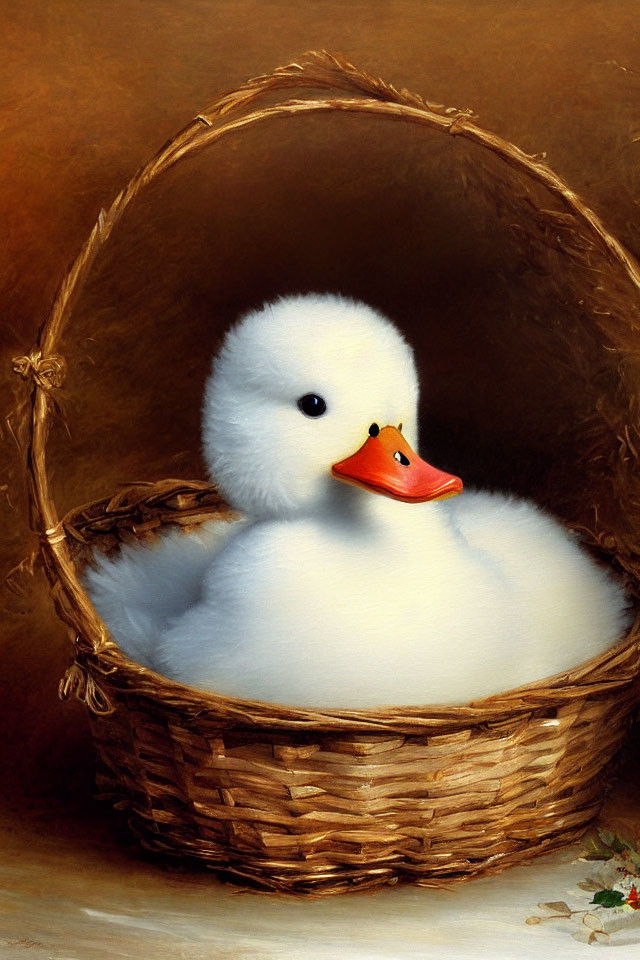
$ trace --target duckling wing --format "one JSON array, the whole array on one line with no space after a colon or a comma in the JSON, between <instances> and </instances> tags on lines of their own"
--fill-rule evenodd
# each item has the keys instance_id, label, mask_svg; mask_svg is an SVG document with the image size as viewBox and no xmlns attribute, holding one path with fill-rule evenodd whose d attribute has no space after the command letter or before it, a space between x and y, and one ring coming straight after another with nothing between
<instances>
[{"instance_id":1,"label":"duckling wing","mask_svg":"<svg viewBox=\"0 0 640 960\"><path fill-rule=\"evenodd\" d=\"M204 574L214 554L243 521L225 522L214 521L205 524L189 535L178 529L164 534L155 544L125 546L113 560L101 554L94 555L94 566L88 569L84 578L84 585L94 606L123 652L142 665L152 668L156 638L168 620L178 616L198 602Z\"/></svg>"},{"instance_id":2,"label":"duckling wing","mask_svg":"<svg viewBox=\"0 0 640 960\"><path fill-rule=\"evenodd\" d=\"M513 634L523 638L516 653L519 659L517 682L525 682L569 669L604 651L622 637L630 622L629 601L621 585L608 569L594 560L581 546L577 537L568 531L552 516L532 502L504 494L469 491L450 503L450 516L467 542L501 563L514 594L518 620Z\"/></svg>"}]
</instances>

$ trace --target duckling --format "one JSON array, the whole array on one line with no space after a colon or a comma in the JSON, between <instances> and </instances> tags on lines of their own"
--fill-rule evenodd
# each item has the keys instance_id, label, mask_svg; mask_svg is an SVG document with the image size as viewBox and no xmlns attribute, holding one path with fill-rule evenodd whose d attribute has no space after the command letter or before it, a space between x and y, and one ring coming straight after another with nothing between
<instances>
[{"instance_id":1,"label":"duckling","mask_svg":"<svg viewBox=\"0 0 640 960\"><path fill-rule=\"evenodd\" d=\"M620 584L584 552L576 538L536 505L509 495L462 489L462 480L425 462L417 453L419 383L412 349L392 322L366 305L332 294L283 298L249 314L228 332L205 390L202 442L208 467L224 498L246 519L226 528L220 539L205 529L200 544L189 545L190 537L166 538L155 552L132 551L88 575L87 584L95 605L125 652L159 672L190 685L227 695L301 706L363 709L382 706L465 703L570 669L615 644L630 623L629 603Z\"/></svg>"}]
</instances>

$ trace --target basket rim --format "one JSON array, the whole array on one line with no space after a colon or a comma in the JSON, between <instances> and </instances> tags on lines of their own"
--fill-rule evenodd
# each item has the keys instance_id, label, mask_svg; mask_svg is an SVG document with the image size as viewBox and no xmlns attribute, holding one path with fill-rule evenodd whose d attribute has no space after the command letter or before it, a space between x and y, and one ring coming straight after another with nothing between
<instances>
[{"instance_id":1,"label":"basket rim","mask_svg":"<svg viewBox=\"0 0 640 960\"><path fill-rule=\"evenodd\" d=\"M72 304L88 278L94 260L134 197L157 176L191 154L237 130L274 118L335 111L358 116L369 116L406 121L469 140L493 152L507 164L518 169L548 190L607 255L612 268L622 271L640 295L640 267L596 215L540 157L528 155L513 144L477 125L471 111L445 108L368 75L341 58L323 51L310 51L299 61L255 78L218 99L213 106L190 121L143 166L117 196L108 211L101 210L97 222L63 280L48 318L41 325L36 344L26 356L14 358L14 371L31 383L31 415L27 465L29 473L32 527L40 534L44 562L56 593L58 614L78 633L75 681L68 680L65 690L74 692L100 713L99 697L90 697L90 663L104 676L107 687L106 668L126 674L125 665L112 660L114 644L81 585L69 550L64 521L59 518L50 487L47 465L47 441L50 423L58 408L52 394L64 381L66 361L55 353L58 338L70 317ZM543 703L545 688L555 704L562 689L575 691L575 687L536 686L535 702ZM254 109L253 103L267 94L283 94L276 103ZM323 91L305 99L286 98L290 89ZM166 687L167 696L185 708L189 701L174 688ZM627 645L627 651L635 650L634 672L638 671L637 639ZM518 703L522 696L515 690L511 702ZM613 684L631 683L631 675ZM531 703L516 708L526 712ZM239 701L256 705L259 701Z\"/></svg>"},{"instance_id":2,"label":"basket rim","mask_svg":"<svg viewBox=\"0 0 640 960\"><path fill-rule=\"evenodd\" d=\"M111 638L96 655L79 654L79 660L93 676L106 700L110 700L124 693L158 701L169 710L176 709L201 721L211 719L275 728L353 729L358 731L401 732L462 728L479 723L497 722L508 717L551 708L630 685L637 679L640 669L640 608L634 623L624 638L612 647L569 670L462 705L422 704L372 708L360 710L299 707L229 696L183 684L132 661ZM102 511L118 524L118 504L126 503L133 512L146 500L193 494L197 507L192 527L204 521L225 522L234 516L213 485L207 481L164 480L124 485L116 496L98 498L68 512L62 522L69 539L87 540L77 531L78 517L89 512L95 524ZM183 513L177 509L174 513L184 519L193 515L188 505Z\"/></svg>"}]
</instances>

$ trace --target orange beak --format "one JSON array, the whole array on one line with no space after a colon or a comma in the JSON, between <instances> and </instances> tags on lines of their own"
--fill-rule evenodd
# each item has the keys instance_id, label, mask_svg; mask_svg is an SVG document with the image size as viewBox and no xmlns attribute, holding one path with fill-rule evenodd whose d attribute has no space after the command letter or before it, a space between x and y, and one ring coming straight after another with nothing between
<instances>
[{"instance_id":1,"label":"orange beak","mask_svg":"<svg viewBox=\"0 0 640 960\"><path fill-rule=\"evenodd\" d=\"M337 479L398 500L413 503L445 499L461 493L463 488L462 481L457 477L437 469L420 458L407 443L397 428L387 425L376 435L371 435L356 453L342 461L332 465L332 473Z\"/></svg>"}]
</instances>

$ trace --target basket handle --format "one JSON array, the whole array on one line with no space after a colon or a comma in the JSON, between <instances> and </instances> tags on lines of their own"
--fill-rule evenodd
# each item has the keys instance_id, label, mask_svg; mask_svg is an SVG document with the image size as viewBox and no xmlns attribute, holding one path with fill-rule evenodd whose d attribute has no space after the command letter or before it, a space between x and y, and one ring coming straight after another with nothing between
<instances>
[{"instance_id":1,"label":"basket handle","mask_svg":"<svg viewBox=\"0 0 640 960\"><path fill-rule=\"evenodd\" d=\"M210 108L196 116L145 164L117 196L108 210L101 210L96 223L60 286L50 316L41 326L35 347L25 356L13 358L14 371L32 384L28 464L32 526L40 536L45 567L54 589L54 598L59 616L77 632L77 613L82 615L82 631L77 641L77 655L97 655L112 643L78 580L67 544L65 532L52 499L47 473L46 444L50 419L56 408L54 391L64 383L65 360L54 351L70 315L71 307L87 278L93 262L132 200L145 186L184 157L237 130L271 118L329 111L402 119L465 138L491 150L510 165L522 169L551 192L573 216L586 225L612 257L618 260L640 292L640 268L595 215L538 156L528 155L509 142L477 126L471 111L444 107L364 73L346 61L325 51L310 51L300 60L255 78L217 100ZM260 98L292 90L325 91L319 96L281 100L250 110Z\"/></svg>"}]
</instances>

